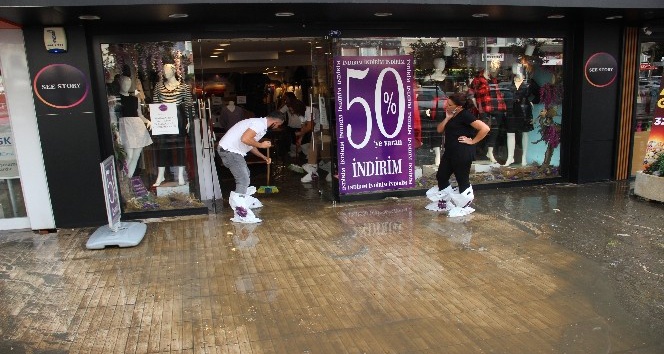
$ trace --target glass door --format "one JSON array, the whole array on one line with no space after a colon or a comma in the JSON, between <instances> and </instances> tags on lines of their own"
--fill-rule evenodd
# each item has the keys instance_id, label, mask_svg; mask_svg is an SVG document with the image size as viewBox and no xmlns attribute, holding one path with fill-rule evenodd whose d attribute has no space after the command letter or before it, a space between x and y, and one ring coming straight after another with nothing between
<instances>
[{"instance_id":1,"label":"glass door","mask_svg":"<svg viewBox=\"0 0 664 354\"><path fill-rule=\"evenodd\" d=\"M280 111L286 121L280 128L268 132L264 138L272 141L273 147L268 151L273 163L269 171L264 162L249 153L246 158L251 174L251 186L264 186L267 172L273 177L283 167L294 165L298 167L313 168L316 172L312 174L305 172L300 177L305 184L307 176L330 185L332 178L329 115L326 108L329 97L326 58L326 46L323 39L315 37L264 38L252 38L200 39L193 41L193 50L197 58L195 73L195 92L206 126L204 130L209 132L206 149L212 150L231 127L241 120L266 116L269 112ZM235 185L233 175L222 164L218 155L214 152L210 158L209 172L218 174L208 179L211 183L211 190L217 190L217 179L224 196L228 196ZM314 120L313 128L302 141L297 141L295 133L302 129L302 123L305 115ZM298 115L294 110L296 105L303 110Z\"/></svg>"}]
</instances>

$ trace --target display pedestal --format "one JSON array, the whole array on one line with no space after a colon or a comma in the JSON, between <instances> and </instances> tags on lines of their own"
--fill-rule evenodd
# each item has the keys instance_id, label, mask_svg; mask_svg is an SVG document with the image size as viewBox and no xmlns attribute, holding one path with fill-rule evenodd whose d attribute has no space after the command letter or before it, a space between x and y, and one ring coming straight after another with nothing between
<instances>
[{"instance_id":1,"label":"display pedestal","mask_svg":"<svg viewBox=\"0 0 664 354\"><path fill-rule=\"evenodd\" d=\"M476 161L472 163L471 168L471 172L477 173L490 172L492 167L499 167L501 166L497 163L491 163L493 162L486 160L488 161Z\"/></svg>"},{"instance_id":2,"label":"display pedestal","mask_svg":"<svg viewBox=\"0 0 664 354\"><path fill-rule=\"evenodd\" d=\"M634 189L634 194L648 200L652 200L660 202L664 202L664 177L656 176L648 174L643 173L642 171L638 171L635 176Z\"/></svg>"},{"instance_id":3,"label":"display pedestal","mask_svg":"<svg viewBox=\"0 0 664 354\"><path fill-rule=\"evenodd\" d=\"M176 182L162 182L159 186L155 187L156 189L156 194L158 197L162 196L166 196L175 193L181 193L189 195L189 184L185 183L184 185L180 185Z\"/></svg>"},{"instance_id":4,"label":"display pedestal","mask_svg":"<svg viewBox=\"0 0 664 354\"><path fill-rule=\"evenodd\" d=\"M422 176L426 177L435 176L438 170L439 165L423 165L422 168Z\"/></svg>"},{"instance_id":5,"label":"display pedestal","mask_svg":"<svg viewBox=\"0 0 664 354\"><path fill-rule=\"evenodd\" d=\"M102 249L107 246L130 247L138 245L142 240L146 232L147 227L145 224L138 222L120 222L118 230L114 232L108 225L101 226L91 235L86 244L86 249Z\"/></svg>"}]
</instances>

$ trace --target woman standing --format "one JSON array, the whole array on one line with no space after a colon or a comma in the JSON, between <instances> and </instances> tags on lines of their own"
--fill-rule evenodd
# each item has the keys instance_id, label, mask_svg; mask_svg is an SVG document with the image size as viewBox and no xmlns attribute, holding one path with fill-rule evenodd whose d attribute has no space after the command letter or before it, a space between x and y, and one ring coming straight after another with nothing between
<instances>
[{"instance_id":1,"label":"woman standing","mask_svg":"<svg viewBox=\"0 0 664 354\"><path fill-rule=\"evenodd\" d=\"M448 98L445 118L437 127L437 132L443 134L445 139L444 145L445 149L436 175L438 186L427 191L427 195L434 203L428 204L427 209L438 211L449 211L451 216L467 215L475 210L468 208L474 197L469 178L470 170L475 157L475 145L485 138L490 131L490 127L473 115L470 110L473 106L472 101L467 99L466 93L455 93ZM458 185L458 191L453 189L449 181L452 174L454 174Z\"/></svg>"}]
</instances>

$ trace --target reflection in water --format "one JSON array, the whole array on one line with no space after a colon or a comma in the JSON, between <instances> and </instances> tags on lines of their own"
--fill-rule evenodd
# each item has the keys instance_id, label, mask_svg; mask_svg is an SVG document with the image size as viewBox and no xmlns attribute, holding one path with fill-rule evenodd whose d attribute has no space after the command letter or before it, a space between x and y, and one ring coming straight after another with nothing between
<instances>
[{"instance_id":1,"label":"reflection in water","mask_svg":"<svg viewBox=\"0 0 664 354\"><path fill-rule=\"evenodd\" d=\"M245 249L252 248L258 244L260 240L254 233L254 229L259 225L257 224L232 223L235 230L233 237L233 242L236 247L240 249Z\"/></svg>"},{"instance_id":2,"label":"reflection in water","mask_svg":"<svg viewBox=\"0 0 664 354\"><path fill-rule=\"evenodd\" d=\"M235 277L235 290L241 294L245 294L250 298L258 302L271 303L277 299L277 284L273 275L261 273L256 273L257 265L261 260L256 259L255 249L260 240L255 231L260 224L230 223L235 230L232 238L235 249L241 253L239 260L241 266L239 269L245 270Z\"/></svg>"},{"instance_id":3,"label":"reflection in water","mask_svg":"<svg viewBox=\"0 0 664 354\"><path fill-rule=\"evenodd\" d=\"M470 247L470 243L472 238L472 232L465 225L473 219L474 214L452 218L436 218L426 226L437 234L447 238L452 243L465 248Z\"/></svg>"}]
</instances>

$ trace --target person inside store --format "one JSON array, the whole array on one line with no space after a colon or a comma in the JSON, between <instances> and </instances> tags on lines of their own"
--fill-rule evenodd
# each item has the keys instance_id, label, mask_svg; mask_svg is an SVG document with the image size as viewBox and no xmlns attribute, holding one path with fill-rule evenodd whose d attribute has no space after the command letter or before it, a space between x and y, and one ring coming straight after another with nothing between
<instances>
[{"instance_id":1,"label":"person inside store","mask_svg":"<svg viewBox=\"0 0 664 354\"><path fill-rule=\"evenodd\" d=\"M516 72L509 90L513 93L513 106L512 113L506 117L507 145L507 160L503 166L508 166L514 163L514 158L517 134L521 136L521 165L526 167L527 163L526 157L529 140L528 133L534 129L533 122L533 106L529 97L531 93L527 84L524 83L524 75L520 72Z\"/></svg>"},{"instance_id":2,"label":"person inside store","mask_svg":"<svg viewBox=\"0 0 664 354\"><path fill-rule=\"evenodd\" d=\"M241 107L234 104L236 103L232 100L229 100L226 106L221 109L220 116L220 127L222 131L222 134L229 130L233 125L242 120L245 119L245 110Z\"/></svg>"},{"instance_id":3,"label":"person inside store","mask_svg":"<svg viewBox=\"0 0 664 354\"><path fill-rule=\"evenodd\" d=\"M287 120L286 125L286 133L284 136L285 140L283 144L282 144L284 151L279 151L284 153L288 152L290 157L297 157L296 147L295 142L296 142L295 133L301 129L301 120L299 116L294 113L292 107L301 103L304 105L300 100L298 100L293 92L287 91L283 95L283 104L279 109L280 112L286 115ZM290 149L287 152L286 149Z\"/></svg>"},{"instance_id":4,"label":"person inside store","mask_svg":"<svg viewBox=\"0 0 664 354\"><path fill-rule=\"evenodd\" d=\"M300 180L305 183L313 181L313 177L317 177L318 163L318 157L316 145L317 141L316 136L320 131L320 114L318 108L311 106L306 106L300 99L292 102L290 107L290 112L295 115L301 120L300 129L295 132L295 139L296 151L300 151L306 156L307 162L300 167L307 173ZM332 177L328 174L330 178Z\"/></svg>"},{"instance_id":5,"label":"person inside store","mask_svg":"<svg viewBox=\"0 0 664 354\"><path fill-rule=\"evenodd\" d=\"M474 102L482 120L491 128L490 132L486 140L487 151L486 155L493 164L497 162L493 154L497 139L500 125L504 123L507 107L503 95L500 91L495 73L492 74L481 68L471 82L469 90L473 95Z\"/></svg>"},{"instance_id":6,"label":"person inside store","mask_svg":"<svg viewBox=\"0 0 664 354\"><path fill-rule=\"evenodd\" d=\"M119 101L118 128L119 140L125 151L126 155L126 169L128 177L133 177L139 157L144 147L152 144L153 142L148 131L151 129L151 121L144 117L140 106L138 97L129 93L132 83L132 79L126 75L119 78Z\"/></svg>"},{"instance_id":7,"label":"person inside store","mask_svg":"<svg viewBox=\"0 0 664 354\"><path fill-rule=\"evenodd\" d=\"M267 132L281 126L284 121L282 112L275 111L262 118L250 118L242 120L231 127L220 140L217 146L217 151L224 165L229 169L235 180L235 193L246 194L250 183L250 172L245 157L249 152L265 161L268 165L272 162L270 157L263 154L259 149L265 149L270 148L272 144L270 140L261 141Z\"/></svg>"},{"instance_id":8,"label":"person inside store","mask_svg":"<svg viewBox=\"0 0 664 354\"><path fill-rule=\"evenodd\" d=\"M434 202L442 201L445 205L434 203L433 209L428 205L427 209L439 211L448 210L451 216L462 216L475 210L471 208L466 209L475 197L469 180L471 165L475 158L476 144L486 137L491 128L470 111L475 107L466 93L455 93L448 97L445 113L445 117L442 122L437 125L437 133L444 134L444 152L436 176L438 185L427 191L427 196ZM454 173L458 186L457 192L452 187L449 180ZM453 207L458 208L457 212L461 215L451 215Z\"/></svg>"},{"instance_id":9,"label":"person inside store","mask_svg":"<svg viewBox=\"0 0 664 354\"><path fill-rule=\"evenodd\" d=\"M190 126L191 120L195 118L194 104L192 90L188 84L181 82L176 75L176 67L172 64L164 64L163 69L163 74L164 80L155 85L153 103L173 103L177 104L177 109L178 131L176 134L164 134L154 136L157 157L158 175L153 186L158 186L164 183L166 166L177 166L177 171L178 185L185 185L184 173L186 161L185 158L185 141Z\"/></svg>"}]
</instances>

